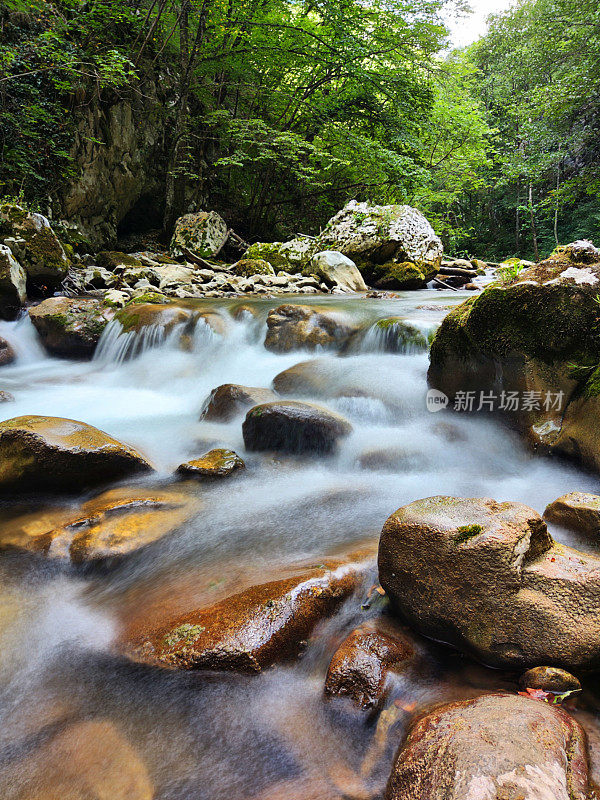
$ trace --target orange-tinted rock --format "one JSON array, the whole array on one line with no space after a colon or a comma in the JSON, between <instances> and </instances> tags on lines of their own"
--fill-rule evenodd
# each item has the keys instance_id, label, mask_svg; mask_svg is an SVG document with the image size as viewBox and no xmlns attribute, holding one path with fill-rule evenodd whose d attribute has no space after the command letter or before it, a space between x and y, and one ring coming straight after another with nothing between
<instances>
[{"instance_id":1,"label":"orange-tinted rock","mask_svg":"<svg viewBox=\"0 0 600 800\"><path fill-rule=\"evenodd\" d=\"M60 731L31 754L25 757L17 770L11 763L11 800L154 800L154 791L147 769L134 749L113 722L106 720L77 722Z\"/></svg>"},{"instance_id":2,"label":"orange-tinted rock","mask_svg":"<svg viewBox=\"0 0 600 800\"><path fill-rule=\"evenodd\" d=\"M349 635L335 652L330 662L325 683L325 693L331 696L348 696L360 708L372 708L380 704L386 693L386 680L390 670L404 668L409 664L415 653L412 643L400 626L389 619L382 617L363 624Z\"/></svg>"},{"instance_id":3,"label":"orange-tinted rock","mask_svg":"<svg viewBox=\"0 0 600 800\"><path fill-rule=\"evenodd\" d=\"M439 707L416 722L398 753L385 793L385 800L588 800L588 763L585 733L580 725L562 709L516 695L492 694Z\"/></svg>"},{"instance_id":4,"label":"orange-tinted rock","mask_svg":"<svg viewBox=\"0 0 600 800\"><path fill-rule=\"evenodd\" d=\"M339 441L352 432L352 426L343 416L317 405L292 401L279 401L257 405L249 411L242 426L245 446L249 450L261 451L270 450L291 453L305 453L328 454L335 450Z\"/></svg>"},{"instance_id":5,"label":"orange-tinted rock","mask_svg":"<svg viewBox=\"0 0 600 800\"><path fill-rule=\"evenodd\" d=\"M82 505L80 509L60 508L23 515L3 524L0 539L0 548L41 552L49 557L69 559L74 563L96 562L123 557L165 537L176 530L202 506L200 500L187 494L169 489L152 490L141 487L121 487L103 493Z\"/></svg>"},{"instance_id":6,"label":"orange-tinted rock","mask_svg":"<svg viewBox=\"0 0 600 800\"><path fill-rule=\"evenodd\" d=\"M277 395L269 389L258 387L251 387L234 384L223 384L213 390L205 402L200 418L211 421L226 422L244 413L253 406L277 400Z\"/></svg>"},{"instance_id":7,"label":"orange-tinted rock","mask_svg":"<svg viewBox=\"0 0 600 800\"><path fill-rule=\"evenodd\" d=\"M8 365L14 361L16 357L15 353L13 349L9 343L4 339L0 337L0 366Z\"/></svg>"},{"instance_id":8,"label":"orange-tinted rock","mask_svg":"<svg viewBox=\"0 0 600 800\"><path fill-rule=\"evenodd\" d=\"M572 492L562 496L547 506L544 512L544 518L548 521L569 529L596 536L600 535L600 495L580 492Z\"/></svg>"},{"instance_id":9,"label":"orange-tinted rock","mask_svg":"<svg viewBox=\"0 0 600 800\"><path fill-rule=\"evenodd\" d=\"M219 477L227 477L237 470L245 467L244 461L232 450L224 449L215 449L208 452L199 458L182 464L178 467L177 472L182 475L192 477L205 477L210 478Z\"/></svg>"},{"instance_id":10,"label":"orange-tinted rock","mask_svg":"<svg viewBox=\"0 0 600 800\"><path fill-rule=\"evenodd\" d=\"M288 352L295 349L306 349L313 350L317 347L339 349L347 344L351 336L359 329L343 315L338 312L324 311L307 306L287 304L270 311L267 318L267 332L264 346L269 350L277 352Z\"/></svg>"},{"instance_id":11,"label":"orange-tinted rock","mask_svg":"<svg viewBox=\"0 0 600 800\"><path fill-rule=\"evenodd\" d=\"M258 672L274 663L296 655L319 622L334 611L360 584L366 563L313 569L301 575L254 586L213 605L192 611L132 640L126 631L121 640L121 648L135 660L163 667L187 669L229 670L243 672Z\"/></svg>"},{"instance_id":12,"label":"orange-tinted rock","mask_svg":"<svg viewBox=\"0 0 600 800\"><path fill-rule=\"evenodd\" d=\"M0 423L0 491L48 490L62 492L75 492L84 488L120 479L127 476L151 470L151 466L140 453L97 429L84 423L61 418L37 416L23 416Z\"/></svg>"},{"instance_id":13,"label":"orange-tinted rock","mask_svg":"<svg viewBox=\"0 0 600 800\"><path fill-rule=\"evenodd\" d=\"M519 683L520 687L524 690L528 688L539 689L557 694L561 694L565 692L577 692L581 691L581 683L575 676L564 670L554 667L539 666L528 670L520 676Z\"/></svg>"}]
</instances>

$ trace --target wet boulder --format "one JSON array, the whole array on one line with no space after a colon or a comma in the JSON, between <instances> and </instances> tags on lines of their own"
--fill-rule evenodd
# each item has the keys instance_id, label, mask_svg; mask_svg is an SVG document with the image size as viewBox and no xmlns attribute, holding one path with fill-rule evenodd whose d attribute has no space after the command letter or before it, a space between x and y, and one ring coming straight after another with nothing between
<instances>
[{"instance_id":1,"label":"wet boulder","mask_svg":"<svg viewBox=\"0 0 600 800\"><path fill-rule=\"evenodd\" d=\"M201 508L201 500L180 490L126 486L109 490L82 504L79 508L54 506L11 519L3 528L0 538L0 548L40 553L52 559L69 560L74 564L105 564L112 563L166 537L174 532Z\"/></svg>"},{"instance_id":2,"label":"wet boulder","mask_svg":"<svg viewBox=\"0 0 600 800\"><path fill-rule=\"evenodd\" d=\"M276 375L272 383L274 390L280 395L293 395L305 397L329 397L336 393L332 389L332 371L330 361L326 359L311 359L311 360L298 363Z\"/></svg>"},{"instance_id":3,"label":"wet boulder","mask_svg":"<svg viewBox=\"0 0 600 800\"><path fill-rule=\"evenodd\" d=\"M59 239L46 217L41 214L29 212L17 205L6 203L0 206L0 238L10 249L15 258L27 274L28 282L37 292L46 293L57 288L66 275L70 264L69 260Z\"/></svg>"},{"instance_id":4,"label":"wet boulder","mask_svg":"<svg viewBox=\"0 0 600 800\"><path fill-rule=\"evenodd\" d=\"M58 492L77 492L87 487L118 480L127 476L151 470L151 466L140 453L99 430L84 423L62 418L38 416L21 416L0 423L0 492L16 492L48 490Z\"/></svg>"},{"instance_id":5,"label":"wet boulder","mask_svg":"<svg viewBox=\"0 0 600 800\"><path fill-rule=\"evenodd\" d=\"M502 798L518 800L588 800L589 779L586 735L579 723L561 709L538 701L507 694L488 694L477 698L440 706L419 719L412 727L398 753L385 792L385 800L493 800Z\"/></svg>"},{"instance_id":6,"label":"wet boulder","mask_svg":"<svg viewBox=\"0 0 600 800\"><path fill-rule=\"evenodd\" d=\"M318 405L292 401L276 401L255 406L247 414L242 428L246 449L253 451L275 451L300 454L330 454L335 450L340 441L352 432L352 426L345 418Z\"/></svg>"},{"instance_id":7,"label":"wet boulder","mask_svg":"<svg viewBox=\"0 0 600 800\"><path fill-rule=\"evenodd\" d=\"M384 264L388 262L410 262L427 272L436 272L441 263L443 252L442 243L425 217L416 209L406 205L379 206L363 202L351 201L329 221L318 240L320 248L339 251L356 262L368 262L374 264Z\"/></svg>"},{"instance_id":8,"label":"wet boulder","mask_svg":"<svg viewBox=\"0 0 600 800\"><path fill-rule=\"evenodd\" d=\"M573 254L568 248L533 266L501 272L501 279L450 312L440 326L431 345L428 378L430 385L454 400L459 392L492 393L498 397L517 392L518 405L503 408L498 401L495 408L511 426L521 431L535 444L571 457L595 469L599 469L595 423L599 394L600 331L597 326L597 296L600 286L600 261L580 261L576 249Z\"/></svg>"},{"instance_id":9,"label":"wet boulder","mask_svg":"<svg viewBox=\"0 0 600 800\"><path fill-rule=\"evenodd\" d=\"M276 352L289 352L296 349L313 350L317 348L328 349L343 349L348 343L352 336L356 334L358 327L341 312L325 311L309 306L286 304L270 311L267 318L267 331L264 344L266 349Z\"/></svg>"},{"instance_id":10,"label":"wet boulder","mask_svg":"<svg viewBox=\"0 0 600 800\"><path fill-rule=\"evenodd\" d=\"M365 623L353 631L342 643L333 655L328 668L325 684L325 693L329 696L348 696L356 706L366 709L379 706L385 697L387 680L389 672L407 669L415 657L415 649L406 632L396 622L384 617Z\"/></svg>"},{"instance_id":11,"label":"wet boulder","mask_svg":"<svg viewBox=\"0 0 600 800\"><path fill-rule=\"evenodd\" d=\"M363 267L363 272L373 286L379 289L400 290L414 290L426 288L428 283L436 276L437 270L426 266L420 266L410 261L395 262L389 261L382 264L375 264Z\"/></svg>"},{"instance_id":12,"label":"wet boulder","mask_svg":"<svg viewBox=\"0 0 600 800\"><path fill-rule=\"evenodd\" d=\"M573 669L598 666L600 661L600 565L597 559L577 550L555 544L537 512L520 503L436 496L414 502L399 509L385 523L379 543L379 577L394 609L417 630L429 637L452 645L493 666L520 669L544 664Z\"/></svg>"},{"instance_id":13,"label":"wet boulder","mask_svg":"<svg viewBox=\"0 0 600 800\"><path fill-rule=\"evenodd\" d=\"M195 610L163 624L151 632L125 632L119 646L130 657L138 661L168 668L218 670L253 673L298 654L318 623L332 613L360 585L363 575L361 564L346 565L340 567L324 565L302 574L252 587L210 606Z\"/></svg>"},{"instance_id":14,"label":"wet boulder","mask_svg":"<svg viewBox=\"0 0 600 800\"><path fill-rule=\"evenodd\" d=\"M427 350L428 344L427 338L422 331L398 317L389 317L377 321L372 328L368 331L363 339L363 348L370 342L377 349L389 352L415 353Z\"/></svg>"},{"instance_id":15,"label":"wet boulder","mask_svg":"<svg viewBox=\"0 0 600 800\"><path fill-rule=\"evenodd\" d=\"M8 320L12 320L17 317L26 299L26 274L22 267L14 257L10 248L0 243L0 318Z\"/></svg>"},{"instance_id":16,"label":"wet boulder","mask_svg":"<svg viewBox=\"0 0 600 800\"><path fill-rule=\"evenodd\" d=\"M29 308L28 313L45 349L52 355L69 358L91 358L102 334L109 321L114 317L114 309L93 298L72 298L59 296L46 299L36 306Z\"/></svg>"},{"instance_id":17,"label":"wet boulder","mask_svg":"<svg viewBox=\"0 0 600 800\"><path fill-rule=\"evenodd\" d=\"M522 674L519 680L519 684L522 690L531 689L538 689L558 695L570 692L580 692L582 688L580 682L575 676L568 672L559 668L553 667L540 666L531 669Z\"/></svg>"},{"instance_id":18,"label":"wet boulder","mask_svg":"<svg viewBox=\"0 0 600 800\"><path fill-rule=\"evenodd\" d=\"M331 287L336 287L345 292L358 292L367 291L367 287L359 270L353 261L338 251L322 251L315 254L312 258L309 266L310 270Z\"/></svg>"},{"instance_id":19,"label":"wet boulder","mask_svg":"<svg viewBox=\"0 0 600 800\"><path fill-rule=\"evenodd\" d=\"M226 222L214 211L206 212L200 211L193 213L187 214L177 219L170 245L170 254L177 257L190 253L201 258L215 257L221 251L228 239L229 231Z\"/></svg>"},{"instance_id":20,"label":"wet boulder","mask_svg":"<svg viewBox=\"0 0 600 800\"><path fill-rule=\"evenodd\" d=\"M234 384L224 384L214 389L204 403L200 418L208 421L227 422L242 414L246 413L248 409L259 404L271 402L277 400L277 395L269 389L258 387L251 387Z\"/></svg>"},{"instance_id":21,"label":"wet boulder","mask_svg":"<svg viewBox=\"0 0 600 800\"><path fill-rule=\"evenodd\" d=\"M215 478L221 478L230 476L236 471L245 467L244 461L232 450L219 448L220 449L214 449L206 453L199 458L183 463L178 467L177 472L184 477Z\"/></svg>"},{"instance_id":22,"label":"wet boulder","mask_svg":"<svg viewBox=\"0 0 600 800\"><path fill-rule=\"evenodd\" d=\"M547 521L575 531L593 535L597 537L600 533L600 496L595 494L580 492L572 492L558 498L547 506L543 516Z\"/></svg>"},{"instance_id":23,"label":"wet boulder","mask_svg":"<svg viewBox=\"0 0 600 800\"><path fill-rule=\"evenodd\" d=\"M11 345L4 339L0 337L0 367L13 363L16 358L16 355Z\"/></svg>"}]
</instances>

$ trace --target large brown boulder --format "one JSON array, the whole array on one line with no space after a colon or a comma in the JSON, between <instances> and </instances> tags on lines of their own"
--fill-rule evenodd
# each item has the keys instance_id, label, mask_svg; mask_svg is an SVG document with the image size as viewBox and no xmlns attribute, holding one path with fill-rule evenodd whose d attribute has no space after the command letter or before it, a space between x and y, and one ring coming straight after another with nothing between
<instances>
[{"instance_id":1,"label":"large brown boulder","mask_svg":"<svg viewBox=\"0 0 600 800\"><path fill-rule=\"evenodd\" d=\"M114 309L106 306L100 301L92 298L71 298L60 296L46 299L38 305L30 308L28 313L45 349L52 355L70 358L91 358L105 328L114 315Z\"/></svg>"},{"instance_id":2,"label":"large brown boulder","mask_svg":"<svg viewBox=\"0 0 600 800\"><path fill-rule=\"evenodd\" d=\"M0 423L0 492L8 492L38 490L47 490L61 492L77 492L84 488L121 479L127 476L151 470L151 466L140 453L103 432L87 424L67 419L41 416L21 416Z\"/></svg>"},{"instance_id":3,"label":"large brown boulder","mask_svg":"<svg viewBox=\"0 0 600 800\"><path fill-rule=\"evenodd\" d=\"M228 239L229 231L226 223L216 212L212 211L207 212L200 211L187 214L177 219L170 247L171 255L180 256L191 253L202 258L207 258L218 255Z\"/></svg>"},{"instance_id":4,"label":"large brown boulder","mask_svg":"<svg viewBox=\"0 0 600 800\"><path fill-rule=\"evenodd\" d=\"M579 551L555 544L537 512L519 503L437 496L420 500L400 508L385 523L379 544L379 568L380 580L395 610L414 627L427 636L454 645L490 665L512 668L525 668L542 664L574 668L591 667L600 665L600 561Z\"/></svg>"},{"instance_id":5,"label":"large brown boulder","mask_svg":"<svg viewBox=\"0 0 600 800\"><path fill-rule=\"evenodd\" d=\"M0 538L0 548L42 553L50 558L70 560L73 564L111 562L136 552L174 532L202 506L199 499L181 491L170 489L151 489L127 486L107 491L86 502L79 509L54 507L11 519L3 528Z\"/></svg>"},{"instance_id":6,"label":"large brown boulder","mask_svg":"<svg viewBox=\"0 0 600 800\"><path fill-rule=\"evenodd\" d=\"M318 310L309 306L286 304L270 311L267 318L267 332L264 345L267 349L276 352L287 352L297 349L313 350L318 347L329 349L343 349L359 328L339 312Z\"/></svg>"},{"instance_id":7,"label":"large brown boulder","mask_svg":"<svg viewBox=\"0 0 600 800\"><path fill-rule=\"evenodd\" d=\"M588 758L585 732L578 722L560 708L516 695L490 694L477 698L440 706L418 720L412 727L405 742L400 748L384 795L387 800L589 800Z\"/></svg>"},{"instance_id":8,"label":"large brown boulder","mask_svg":"<svg viewBox=\"0 0 600 800\"><path fill-rule=\"evenodd\" d=\"M271 450L290 453L305 453L328 454L335 450L339 441L350 434L352 430L351 424L342 416L317 405L292 401L277 401L256 406L249 411L243 424L244 443L248 450L260 451Z\"/></svg>"},{"instance_id":9,"label":"large brown boulder","mask_svg":"<svg viewBox=\"0 0 600 800\"><path fill-rule=\"evenodd\" d=\"M205 401L201 413L201 419L220 422L227 422L244 413L253 406L277 400L277 395L269 389L258 387L251 387L234 384L224 384L213 389L209 396Z\"/></svg>"},{"instance_id":10,"label":"large brown boulder","mask_svg":"<svg viewBox=\"0 0 600 800\"><path fill-rule=\"evenodd\" d=\"M406 669L415 658L415 649L409 637L399 624L388 618L382 617L363 624L353 631L342 643L333 655L328 668L325 684L325 694L331 696L348 696L358 707L366 709L376 707L385 699L389 671Z\"/></svg>"},{"instance_id":11,"label":"large brown boulder","mask_svg":"<svg viewBox=\"0 0 600 800\"><path fill-rule=\"evenodd\" d=\"M592 535L597 538L600 534L600 495L581 492L572 492L558 498L547 506L544 512L544 518L550 522L572 530Z\"/></svg>"},{"instance_id":12,"label":"large brown boulder","mask_svg":"<svg viewBox=\"0 0 600 800\"><path fill-rule=\"evenodd\" d=\"M312 569L300 575L252 587L210 606L197 609L161 625L158 629L142 633L125 631L121 638L120 648L135 660L168 668L222 670L245 672L258 672L274 663L296 655L302 648L318 622L330 614L361 584L364 565L358 564L337 567L333 564Z\"/></svg>"},{"instance_id":13,"label":"large brown boulder","mask_svg":"<svg viewBox=\"0 0 600 800\"><path fill-rule=\"evenodd\" d=\"M572 457L595 469L600 469L596 420L600 387L600 330L597 325L597 297L600 286L600 255L582 253L580 248L567 247L549 258L520 272L504 271L500 280L453 310L444 320L431 345L428 379L431 386L456 400L458 394L470 391L495 395L495 408L511 426L522 431L532 442ZM517 400L511 404L505 398L514 391Z\"/></svg>"}]
</instances>

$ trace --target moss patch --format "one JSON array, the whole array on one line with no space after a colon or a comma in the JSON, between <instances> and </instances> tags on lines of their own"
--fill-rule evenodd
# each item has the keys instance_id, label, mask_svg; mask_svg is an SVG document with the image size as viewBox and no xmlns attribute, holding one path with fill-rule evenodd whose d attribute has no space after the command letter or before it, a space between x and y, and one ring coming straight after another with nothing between
<instances>
[{"instance_id":1,"label":"moss patch","mask_svg":"<svg viewBox=\"0 0 600 800\"><path fill-rule=\"evenodd\" d=\"M172 630L171 632L164 637L163 644L165 647L170 648L183 644L189 643L195 639L206 630L204 626L185 623Z\"/></svg>"},{"instance_id":2,"label":"moss patch","mask_svg":"<svg viewBox=\"0 0 600 800\"><path fill-rule=\"evenodd\" d=\"M482 533L484 529L482 525L478 524L473 524L469 525L461 526L457 528L457 532L453 537L453 542L458 545L466 542Z\"/></svg>"}]
</instances>

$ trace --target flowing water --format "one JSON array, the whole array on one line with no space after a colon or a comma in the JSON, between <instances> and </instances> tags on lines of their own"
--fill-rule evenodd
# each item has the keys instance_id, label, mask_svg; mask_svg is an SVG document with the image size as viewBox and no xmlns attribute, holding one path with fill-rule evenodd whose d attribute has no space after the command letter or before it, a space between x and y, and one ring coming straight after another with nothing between
<instances>
[{"instance_id":1,"label":"flowing water","mask_svg":"<svg viewBox=\"0 0 600 800\"><path fill-rule=\"evenodd\" d=\"M28 320L0 324L0 332L18 352L15 364L2 368L0 389L11 391L16 402L0 406L2 419L27 414L60 416L85 421L140 449L158 470L141 482L168 484L177 465L217 446L231 447L247 461L246 473L216 485L193 484L205 505L181 531L103 571L84 570L16 553L5 553L0 561L0 796L9 800L83 800L91 797L106 800L225 800L381 797L394 752L413 710L433 701L471 696L484 689L514 688L514 677L479 666L440 646L423 642L422 669L397 678L392 696L399 700L379 717L352 712L346 703L323 701L323 682L330 657L347 632L376 611L363 609L355 596L324 626L301 660L250 677L166 672L124 662L111 648L122 625L173 604L191 608L226 596L239 588L287 574L300 565L320 563L327 555L375 544L386 517L404 503L436 493L521 501L541 512L549 501L572 490L599 491L597 479L561 462L533 456L513 433L481 414L429 413L425 404L427 353L420 352L385 353L386 336L372 324L378 319L398 315L427 335L467 293L425 290L386 300L329 297L311 301L358 319L367 333L345 354L295 352L275 355L263 347L267 310L290 299L244 302L251 310L232 316L240 301L201 302L224 318L225 332L220 336L201 320L182 348L181 330L124 336L116 323L108 327L92 362L71 362L46 356ZM349 417L355 430L335 456L323 460L245 453L240 418L226 425L198 420L209 390L225 382L267 387L282 369L316 358L323 388L317 401ZM37 498L17 505L4 501L3 517L47 506L49 498ZM552 530L558 540L591 548L560 530ZM362 591L377 581L374 567Z\"/></svg>"}]
</instances>

